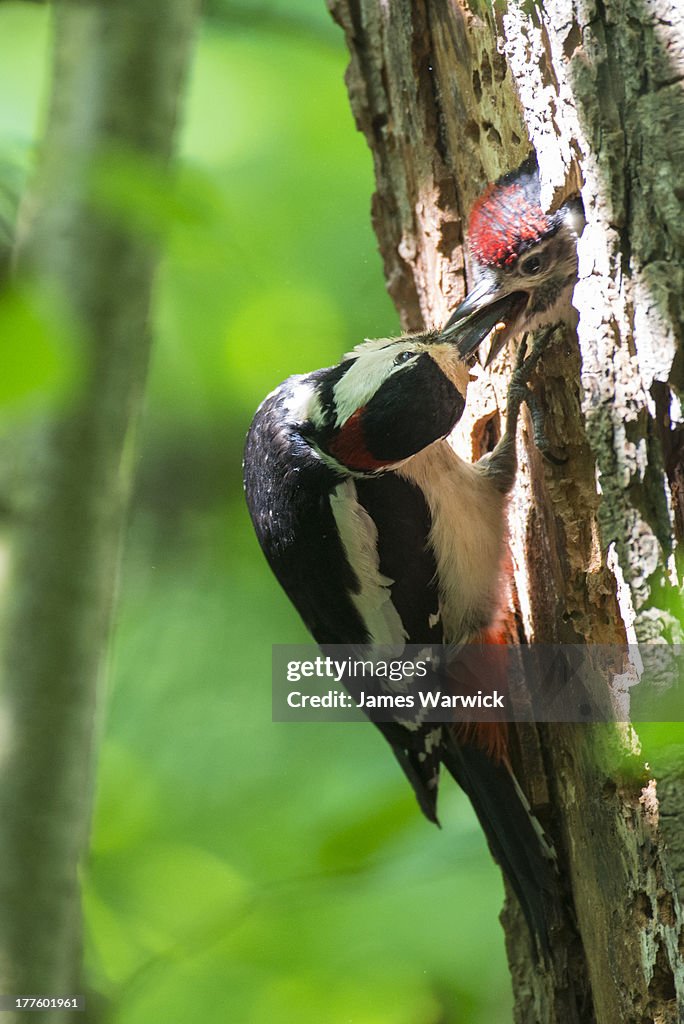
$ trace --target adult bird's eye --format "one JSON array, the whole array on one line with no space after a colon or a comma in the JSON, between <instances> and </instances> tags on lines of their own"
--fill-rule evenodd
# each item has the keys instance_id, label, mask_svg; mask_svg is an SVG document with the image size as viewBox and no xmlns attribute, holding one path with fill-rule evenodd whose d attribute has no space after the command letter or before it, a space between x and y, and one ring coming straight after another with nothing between
<instances>
[{"instance_id":1,"label":"adult bird's eye","mask_svg":"<svg viewBox=\"0 0 684 1024\"><path fill-rule=\"evenodd\" d=\"M521 269L524 274L533 275L538 274L542 267L542 258L538 255L533 255L522 261L521 265Z\"/></svg>"},{"instance_id":2,"label":"adult bird's eye","mask_svg":"<svg viewBox=\"0 0 684 1024\"><path fill-rule=\"evenodd\" d=\"M407 351L403 351L396 356L394 360L394 365L399 365L408 361L413 357L414 353Z\"/></svg>"}]
</instances>

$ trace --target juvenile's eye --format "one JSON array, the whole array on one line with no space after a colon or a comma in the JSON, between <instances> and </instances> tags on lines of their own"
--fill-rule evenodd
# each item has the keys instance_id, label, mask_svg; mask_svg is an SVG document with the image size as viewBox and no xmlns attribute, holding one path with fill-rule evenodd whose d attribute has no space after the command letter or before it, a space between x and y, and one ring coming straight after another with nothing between
<instances>
[{"instance_id":1,"label":"juvenile's eye","mask_svg":"<svg viewBox=\"0 0 684 1024\"><path fill-rule=\"evenodd\" d=\"M543 263L542 258L538 255L533 255L522 261L521 266L522 272L527 275L535 275L541 271Z\"/></svg>"},{"instance_id":2,"label":"juvenile's eye","mask_svg":"<svg viewBox=\"0 0 684 1024\"><path fill-rule=\"evenodd\" d=\"M400 353L395 357L394 361L394 365L399 365L408 361L415 355L409 351L405 351Z\"/></svg>"}]
</instances>

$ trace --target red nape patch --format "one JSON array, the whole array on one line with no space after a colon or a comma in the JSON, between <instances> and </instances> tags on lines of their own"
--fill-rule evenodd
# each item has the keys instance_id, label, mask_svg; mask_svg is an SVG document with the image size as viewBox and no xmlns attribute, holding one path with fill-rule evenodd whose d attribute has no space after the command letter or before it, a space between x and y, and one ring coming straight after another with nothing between
<instances>
[{"instance_id":1,"label":"red nape patch","mask_svg":"<svg viewBox=\"0 0 684 1024\"><path fill-rule=\"evenodd\" d=\"M328 446L329 450L333 457L343 465L353 470L377 470L389 464L373 457L367 448L362 428L361 419L365 406L359 409L351 415Z\"/></svg>"},{"instance_id":2,"label":"red nape patch","mask_svg":"<svg viewBox=\"0 0 684 1024\"><path fill-rule=\"evenodd\" d=\"M491 184L474 204L469 225L469 246L473 257L482 264L502 266L513 263L525 244L537 242L552 228L553 222L542 210L537 200L532 198L520 184L501 185Z\"/></svg>"}]
</instances>

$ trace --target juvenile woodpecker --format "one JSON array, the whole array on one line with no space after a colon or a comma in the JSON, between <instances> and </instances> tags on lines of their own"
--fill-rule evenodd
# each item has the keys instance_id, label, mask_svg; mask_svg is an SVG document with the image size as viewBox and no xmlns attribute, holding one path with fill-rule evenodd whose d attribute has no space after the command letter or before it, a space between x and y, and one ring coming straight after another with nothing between
<instances>
[{"instance_id":1,"label":"juvenile woodpecker","mask_svg":"<svg viewBox=\"0 0 684 1024\"><path fill-rule=\"evenodd\" d=\"M511 337L562 321L573 322L577 316L570 303L577 274L577 240L584 226L584 215L581 200L572 196L553 213L544 213L540 201L540 179L534 154L518 168L489 185L474 204L469 221L468 238L473 270L474 284L466 298L454 312L442 331L446 337L451 330L460 330L471 317L477 317L486 309L503 302L507 303L507 316L501 329L495 332L485 364L489 365Z\"/></svg>"}]
</instances>

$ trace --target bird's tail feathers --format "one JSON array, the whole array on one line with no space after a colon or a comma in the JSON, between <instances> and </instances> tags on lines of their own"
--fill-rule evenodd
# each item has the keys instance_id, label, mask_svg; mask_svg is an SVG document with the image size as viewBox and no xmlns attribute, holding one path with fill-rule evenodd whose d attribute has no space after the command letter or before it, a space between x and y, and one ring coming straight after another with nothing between
<instances>
[{"instance_id":1,"label":"bird's tail feathers","mask_svg":"<svg viewBox=\"0 0 684 1024\"><path fill-rule=\"evenodd\" d=\"M478 746L459 743L448 729L443 731L442 762L468 796L487 838L491 850L517 896L540 955L547 957L550 947L550 931L557 918L554 896L557 891L556 855L540 823L531 810L529 803L507 763L494 760Z\"/></svg>"},{"instance_id":2,"label":"bird's tail feathers","mask_svg":"<svg viewBox=\"0 0 684 1024\"><path fill-rule=\"evenodd\" d=\"M428 819L435 824L439 825L436 808L437 803L439 776L445 730L442 725L422 726L413 729L395 723L377 722L378 727L390 744L397 759L412 787L422 811Z\"/></svg>"}]
</instances>

